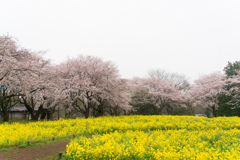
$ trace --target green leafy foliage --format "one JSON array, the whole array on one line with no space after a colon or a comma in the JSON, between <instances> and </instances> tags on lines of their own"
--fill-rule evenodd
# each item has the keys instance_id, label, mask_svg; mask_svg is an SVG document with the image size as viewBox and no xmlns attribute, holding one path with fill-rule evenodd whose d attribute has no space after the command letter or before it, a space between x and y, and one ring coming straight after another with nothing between
<instances>
[{"instance_id":1,"label":"green leafy foliage","mask_svg":"<svg viewBox=\"0 0 240 160\"><path fill-rule=\"evenodd\" d=\"M225 68L224 66L224 71L227 77L227 78L231 77L235 75L237 75L236 69L237 70L239 70L240 68L240 61L237 61L233 62L228 62L228 64Z\"/></svg>"}]
</instances>

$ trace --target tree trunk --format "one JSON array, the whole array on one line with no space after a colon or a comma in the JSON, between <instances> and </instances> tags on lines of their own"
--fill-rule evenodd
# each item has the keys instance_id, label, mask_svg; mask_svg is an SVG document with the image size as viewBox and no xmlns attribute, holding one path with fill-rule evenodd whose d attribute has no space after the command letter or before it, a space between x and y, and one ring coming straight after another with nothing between
<instances>
[{"instance_id":1,"label":"tree trunk","mask_svg":"<svg viewBox=\"0 0 240 160\"><path fill-rule=\"evenodd\" d=\"M46 110L43 110L41 114L40 120L41 118L41 120L45 119L46 115L47 115Z\"/></svg>"},{"instance_id":2,"label":"tree trunk","mask_svg":"<svg viewBox=\"0 0 240 160\"><path fill-rule=\"evenodd\" d=\"M207 107L206 109L206 113L208 118L213 118L213 116L211 108Z\"/></svg>"},{"instance_id":3,"label":"tree trunk","mask_svg":"<svg viewBox=\"0 0 240 160\"><path fill-rule=\"evenodd\" d=\"M212 112L214 117L217 117L217 114L215 105L213 105L212 108Z\"/></svg>"},{"instance_id":4,"label":"tree trunk","mask_svg":"<svg viewBox=\"0 0 240 160\"><path fill-rule=\"evenodd\" d=\"M89 118L90 112L89 111L91 110L87 109L85 113L84 111L84 115L86 119Z\"/></svg>"},{"instance_id":5,"label":"tree trunk","mask_svg":"<svg viewBox=\"0 0 240 160\"><path fill-rule=\"evenodd\" d=\"M162 107L162 106L158 108L157 109L156 113L155 111L156 115L161 115L162 114L162 110L163 110L165 106Z\"/></svg>"},{"instance_id":6,"label":"tree trunk","mask_svg":"<svg viewBox=\"0 0 240 160\"><path fill-rule=\"evenodd\" d=\"M34 110L31 110L31 114L30 112L31 116L31 120L36 120L37 121L41 113L42 113L43 107L41 104L40 107L39 107L37 112L35 115Z\"/></svg>"},{"instance_id":7,"label":"tree trunk","mask_svg":"<svg viewBox=\"0 0 240 160\"><path fill-rule=\"evenodd\" d=\"M3 121L8 121L9 119L9 111L11 108L12 107L17 103L11 103L11 98L13 97L9 97L3 100L1 97L0 102L0 114L3 119Z\"/></svg>"},{"instance_id":8,"label":"tree trunk","mask_svg":"<svg viewBox=\"0 0 240 160\"><path fill-rule=\"evenodd\" d=\"M168 115L172 115L173 110L171 106L168 104L167 103L166 110Z\"/></svg>"},{"instance_id":9,"label":"tree trunk","mask_svg":"<svg viewBox=\"0 0 240 160\"><path fill-rule=\"evenodd\" d=\"M195 108L191 106L190 105L190 110L192 115L194 116L195 114Z\"/></svg>"},{"instance_id":10,"label":"tree trunk","mask_svg":"<svg viewBox=\"0 0 240 160\"><path fill-rule=\"evenodd\" d=\"M53 120L53 115L55 111L56 110L48 110L47 113L47 120Z\"/></svg>"},{"instance_id":11,"label":"tree trunk","mask_svg":"<svg viewBox=\"0 0 240 160\"><path fill-rule=\"evenodd\" d=\"M115 117L117 114L117 108L115 107L113 108L114 114Z\"/></svg>"},{"instance_id":12,"label":"tree trunk","mask_svg":"<svg viewBox=\"0 0 240 160\"><path fill-rule=\"evenodd\" d=\"M5 122L9 121L9 113L7 111L3 116L3 121Z\"/></svg>"},{"instance_id":13,"label":"tree trunk","mask_svg":"<svg viewBox=\"0 0 240 160\"><path fill-rule=\"evenodd\" d=\"M3 119L4 122L5 120L5 122L9 120L9 113L6 106L7 105L1 104L1 109L0 114Z\"/></svg>"},{"instance_id":14,"label":"tree trunk","mask_svg":"<svg viewBox=\"0 0 240 160\"><path fill-rule=\"evenodd\" d=\"M31 120L35 120L36 122L38 120L38 116L37 116L33 113L31 113Z\"/></svg>"},{"instance_id":15,"label":"tree trunk","mask_svg":"<svg viewBox=\"0 0 240 160\"><path fill-rule=\"evenodd\" d=\"M104 116L104 111L103 106L100 105L96 108L98 109L95 109L97 113L94 115L97 117Z\"/></svg>"},{"instance_id":16,"label":"tree trunk","mask_svg":"<svg viewBox=\"0 0 240 160\"><path fill-rule=\"evenodd\" d=\"M116 106L113 108L114 112L114 116L119 116L120 115L119 110L120 109Z\"/></svg>"}]
</instances>

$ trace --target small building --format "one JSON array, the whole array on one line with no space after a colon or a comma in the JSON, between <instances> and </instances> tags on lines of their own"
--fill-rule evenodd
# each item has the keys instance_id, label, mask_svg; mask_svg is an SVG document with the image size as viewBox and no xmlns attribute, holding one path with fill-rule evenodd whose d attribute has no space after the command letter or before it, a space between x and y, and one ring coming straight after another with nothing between
<instances>
[{"instance_id":1,"label":"small building","mask_svg":"<svg viewBox=\"0 0 240 160\"><path fill-rule=\"evenodd\" d=\"M12 120L18 120L25 119L29 119L29 115L28 111L25 106L15 106L11 108L9 112L9 118Z\"/></svg>"},{"instance_id":2,"label":"small building","mask_svg":"<svg viewBox=\"0 0 240 160\"><path fill-rule=\"evenodd\" d=\"M8 112L9 112L9 120L23 120L26 119L24 120L28 119L27 120L31 119L31 116L25 106L22 106L18 105L20 106L15 106L11 108ZM59 119L60 114L59 111L60 111L59 109L55 109L55 111L52 118L55 119ZM38 110L38 108L35 108L34 110L35 114ZM2 118L0 115L0 120L2 120ZM40 116L39 119L41 116L40 114Z\"/></svg>"}]
</instances>

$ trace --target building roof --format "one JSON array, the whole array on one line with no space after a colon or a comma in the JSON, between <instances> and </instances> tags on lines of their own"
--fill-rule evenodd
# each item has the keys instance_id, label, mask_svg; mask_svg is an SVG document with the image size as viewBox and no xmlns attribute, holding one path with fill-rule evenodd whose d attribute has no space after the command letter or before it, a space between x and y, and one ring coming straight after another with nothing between
<instances>
[{"instance_id":1,"label":"building roof","mask_svg":"<svg viewBox=\"0 0 240 160\"><path fill-rule=\"evenodd\" d=\"M12 107L10 111L17 111L15 112L20 111L28 111L26 107L24 106L15 106L13 107ZM36 111L39 109L37 108L33 109Z\"/></svg>"}]
</instances>

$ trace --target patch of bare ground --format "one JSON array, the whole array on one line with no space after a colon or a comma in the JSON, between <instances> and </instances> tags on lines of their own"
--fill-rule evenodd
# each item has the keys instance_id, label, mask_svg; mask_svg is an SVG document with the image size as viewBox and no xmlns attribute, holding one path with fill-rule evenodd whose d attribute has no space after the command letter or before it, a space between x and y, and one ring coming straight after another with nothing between
<instances>
[{"instance_id":1,"label":"patch of bare ground","mask_svg":"<svg viewBox=\"0 0 240 160\"><path fill-rule=\"evenodd\" d=\"M25 148L21 148L15 147L13 150L9 151L0 151L0 160L33 160L42 159L47 160L46 157L50 157L62 152L66 150L66 146L69 142L69 140L63 140L65 141L61 141L40 145L32 146Z\"/></svg>"}]
</instances>

